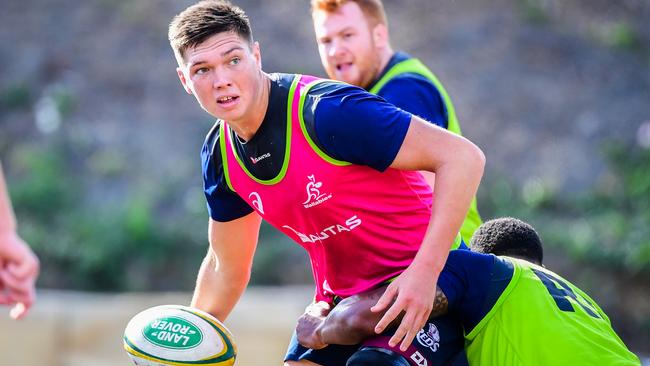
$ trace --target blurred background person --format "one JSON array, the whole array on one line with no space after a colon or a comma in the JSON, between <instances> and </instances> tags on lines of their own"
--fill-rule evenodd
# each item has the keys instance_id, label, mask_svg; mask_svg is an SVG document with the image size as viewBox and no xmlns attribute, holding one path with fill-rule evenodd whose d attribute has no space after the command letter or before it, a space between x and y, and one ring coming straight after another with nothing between
<instances>
[{"instance_id":1,"label":"blurred background person","mask_svg":"<svg viewBox=\"0 0 650 366\"><path fill-rule=\"evenodd\" d=\"M404 52L395 52L391 45L387 17L381 0L311 0L312 16L321 62L328 76L333 79L343 81L363 88L382 97L391 103L430 122L455 133L462 134L451 99L435 75L419 60ZM470 240L472 234L482 222L474 198L461 229L461 234L466 243ZM436 174L428 172L421 172L433 188Z\"/></svg>"}]
</instances>

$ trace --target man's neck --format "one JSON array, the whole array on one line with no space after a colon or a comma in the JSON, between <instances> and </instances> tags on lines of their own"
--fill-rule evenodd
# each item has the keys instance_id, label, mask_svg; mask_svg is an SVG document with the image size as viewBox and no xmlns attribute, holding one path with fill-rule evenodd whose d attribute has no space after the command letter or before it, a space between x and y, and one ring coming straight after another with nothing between
<instances>
[{"instance_id":1,"label":"man's neck","mask_svg":"<svg viewBox=\"0 0 650 366\"><path fill-rule=\"evenodd\" d=\"M384 74L387 66L395 53L390 46L380 51L378 67L376 68L374 77L371 83L364 88L370 91L370 88L374 86Z\"/></svg>"},{"instance_id":2,"label":"man's neck","mask_svg":"<svg viewBox=\"0 0 650 366\"><path fill-rule=\"evenodd\" d=\"M387 47L381 54L380 60L380 64L378 70L378 77L382 74L392 58L395 54L391 47Z\"/></svg>"},{"instance_id":3,"label":"man's neck","mask_svg":"<svg viewBox=\"0 0 650 366\"><path fill-rule=\"evenodd\" d=\"M261 86L256 94L253 98L253 105L251 111L239 121L228 121L229 125L242 140L247 141L253 138L263 122L268 108L270 92L270 84L271 80L268 74L262 72L260 76L261 79L260 84Z\"/></svg>"}]
</instances>

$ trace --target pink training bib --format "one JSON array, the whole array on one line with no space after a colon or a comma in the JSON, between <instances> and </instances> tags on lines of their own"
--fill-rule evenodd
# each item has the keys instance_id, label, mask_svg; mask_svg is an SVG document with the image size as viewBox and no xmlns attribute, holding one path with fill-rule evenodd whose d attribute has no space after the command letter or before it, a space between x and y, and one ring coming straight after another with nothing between
<instances>
[{"instance_id":1,"label":"pink training bib","mask_svg":"<svg viewBox=\"0 0 650 366\"><path fill-rule=\"evenodd\" d=\"M345 297L365 291L401 273L413 260L420 246L430 218L432 202L432 191L419 173L388 168L384 173L365 166L355 165L331 159L315 146L306 132L302 118L302 108L307 91L321 80L314 77L296 75L290 91L287 115L287 143L283 167L277 177L267 181L257 179L248 172L236 154L232 142L230 129L225 122L221 126L221 150L226 178L230 187L245 200L268 222L294 240L308 251L316 287L316 299L330 301L333 295Z\"/></svg>"}]
</instances>

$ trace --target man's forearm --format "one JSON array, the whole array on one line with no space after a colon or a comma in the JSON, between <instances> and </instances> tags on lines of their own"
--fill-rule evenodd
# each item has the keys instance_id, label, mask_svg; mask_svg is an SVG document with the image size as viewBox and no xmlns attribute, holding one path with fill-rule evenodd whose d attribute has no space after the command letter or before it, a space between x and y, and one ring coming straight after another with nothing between
<instances>
[{"instance_id":1,"label":"man's forearm","mask_svg":"<svg viewBox=\"0 0 650 366\"><path fill-rule=\"evenodd\" d=\"M385 311L376 313L369 310L374 305L386 289L385 286L365 293L353 296L343 300L337 305L333 309L316 330L324 344L330 344L351 345L358 344L375 334L374 328L379 320L384 315ZM448 302L446 297L439 287L437 288L430 319L447 313L448 307ZM401 321L401 315L391 323L387 329L391 329L397 326Z\"/></svg>"},{"instance_id":2,"label":"man's forearm","mask_svg":"<svg viewBox=\"0 0 650 366\"><path fill-rule=\"evenodd\" d=\"M225 273L219 270L216 260L212 255L208 254L202 263L198 273L196 285L191 304L192 307L198 308L207 312L218 318L220 321L224 321L233 309L246 288L248 281L248 276L243 275L239 276L229 276Z\"/></svg>"},{"instance_id":3,"label":"man's forearm","mask_svg":"<svg viewBox=\"0 0 650 366\"><path fill-rule=\"evenodd\" d=\"M458 161L448 162L438 167L436 172L434 185L435 199L433 203L431 219L420 249L415 257L414 262L429 266L437 273L441 271L443 267L450 249L466 216L472 201L476 194L483 172L485 160L481 151L471 145L465 145L455 157Z\"/></svg>"},{"instance_id":4,"label":"man's forearm","mask_svg":"<svg viewBox=\"0 0 650 366\"><path fill-rule=\"evenodd\" d=\"M323 342L327 344L352 345L357 344L373 335L374 335L374 327L384 313L374 313L370 311L370 307L375 304L377 300L383 291L378 293L370 293L367 298L363 295L344 300L335 307L324 320L320 327L316 330Z\"/></svg>"},{"instance_id":5,"label":"man's forearm","mask_svg":"<svg viewBox=\"0 0 650 366\"><path fill-rule=\"evenodd\" d=\"M191 305L210 313L222 321L226 319L243 293L248 283L249 279L261 221L261 217L254 213L228 222L220 222L210 219L208 227L208 237L210 244L207 254L200 267L195 290Z\"/></svg>"}]
</instances>

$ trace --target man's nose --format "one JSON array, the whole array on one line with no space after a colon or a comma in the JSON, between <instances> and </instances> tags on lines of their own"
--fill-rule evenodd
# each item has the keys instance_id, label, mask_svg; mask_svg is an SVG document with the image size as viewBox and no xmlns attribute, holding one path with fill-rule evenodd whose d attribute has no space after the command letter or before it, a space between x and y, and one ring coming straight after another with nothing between
<instances>
[{"instance_id":1,"label":"man's nose","mask_svg":"<svg viewBox=\"0 0 650 366\"><path fill-rule=\"evenodd\" d=\"M221 74L216 72L213 81L213 88L218 89L220 89L228 87L232 85L231 79L226 75Z\"/></svg>"},{"instance_id":2,"label":"man's nose","mask_svg":"<svg viewBox=\"0 0 650 366\"><path fill-rule=\"evenodd\" d=\"M339 55L344 52L345 48L339 40L332 40L330 46L328 50L328 56L333 57Z\"/></svg>"}]
</instances>

